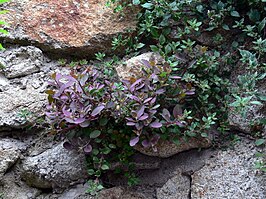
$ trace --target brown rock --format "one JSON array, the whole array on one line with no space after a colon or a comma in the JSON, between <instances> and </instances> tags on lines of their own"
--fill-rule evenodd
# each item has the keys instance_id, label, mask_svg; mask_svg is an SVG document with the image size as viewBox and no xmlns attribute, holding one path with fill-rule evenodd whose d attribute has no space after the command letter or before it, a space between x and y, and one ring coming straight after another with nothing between
<instances>
[{"instance_id":1,"label":"brown rock","mask_svg":"<svg viewBox=\"0 0 266 199\"><path fill-rule=\"evenodd\" d=\"M142 74L141 71L144 66L142 62L142 60L146 60L149 61L153 60L154 61L156 65L161 65L165 62L163 58L163 57L156 53L151 52L147 52L135 57L133 57L124 62L126 63L121 65L115 66L115 68L120 79L129 79L133 77L135 78L139 78Z\"/></svg>"},{"instance_id":2,"label":"brown rock","mask_svg":"<svg viewBox=\"0 0 266 199\"><path fill-rule=\"evenodd\" d=\"M115 199L142 199L146 198L142 194L126 190L125 188L119 187L113 187L115 188L106 189L100 192L98 199L108 199L106 198Z\"/></svg>"},{"instance_id":3,"label":"brown rock","mask_svg":"<svg viewBox=\"0 0 266 199\"><path fill-rule=\"evenodd\" d=\"M134 12L131 11L122 16L123 15L113 13L113 9L106 7L106 0L88 0L84 1L78 0L59 0L55 1L45 0L19 0L15 1L12 1L4 7L10 11L5 17L5 19L10 25L8 39L34 42L37 45L47 50L64 50L64 52L80 55L91 55L99 51L110 51L112 38L116 35L120 33L125 35L128 29L135 29L136 24Z\"/></svg>"},{"instance_id":4,"label":"brown rock","mask_svg":"<svg viewBox=\"0 0 266 199\"><path fill-rule=\"evenodd\" d=\"M207 148L211 146L211 142L209 139L200 137L201 138L196 138L192 137L187 141L181 138L180 140L180 144L178 145L170 141L160 139L156 146L157 150L158 151L154 151L151 147L147 148L144 148L144 147L140 145L136 145L135 148L138 151L143 154L150 156L154 156L158 157L165 158L172 156L181 152L196 148Z\"/></svg>"}]
</instances>

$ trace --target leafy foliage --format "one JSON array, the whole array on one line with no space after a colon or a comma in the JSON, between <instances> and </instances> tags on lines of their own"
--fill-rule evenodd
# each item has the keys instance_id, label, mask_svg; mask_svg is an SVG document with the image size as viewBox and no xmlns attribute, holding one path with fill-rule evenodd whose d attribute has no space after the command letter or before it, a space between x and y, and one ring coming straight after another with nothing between
<instances>
[{"instance_id":1,"label":"leafy foliage","mask_svg":"<svg viewBox=\"0 0 266 199\"><path fill-rule=\"evenodd\" d=\"M6 29L1 27L3 26L7 26L8 25L5 21L1 20L0 21L0 25L1 25L0 29L0 33L2 34L6 34L4 35L8 34L8 31L6 30L4 30ZM9 2L9 0L0 0L0 5L4 3ZM5 10L1 10L0 13L0 15L3 14L7 13L9 11ZM0 45L0 50L4 50L5 49L2 45L1 43ZM0 70L1 68L3 66L0 66Z\"/></svg>"},{"instance_id":2,"label":"leafy foliage","mask_svg":"<svg viewBox=\"0 0 266 199\"><path fill-rule=\"evenodd\" d=\"M86 60L69 64L73 71L70 75L54 74L50 83L51 89L46 91L49 96L49 103L46 114L55 132L65 132L65 137L69 140L63 145L68 149L78 149L87 154L89 167L88 173L96 178L95 191L98 186L99 178L103 172L111 168L113 161L119 161L125 164L129 164L129 158L135 151L131 148L138 144L155 149L159 139L170 139L177 144L180 137L187 139L197 136L208 137L210 128L215 125L221 132L227 131L227 109L240 113L244 118L250 106L262 106L265 102L265 96L257 89L257 85L265 80L266 24L264 0L246 0L240 3L236 1L218 1L184 0L174 1L156 0L152 1L144 0L112 0L107 2L108 6L115 5L114 11L123 13L124 8L135 7L139 8L137 32L131 37L124 37L120 35L113 40L112 44L114 49L124 45L127 53L133 52L142 49L149 49L161 55L165 61L162 65L156 64L156 60L142 60L142 72L139 77L120 81L115 76L113 65L118 61L117 57L107 61L104 53L96 53L96 59L104 65L103 69L97 67L88 67ZM197 39L204 33L213 35L211 43L207 46ZM242 72L238 74L234 85L230 85L229 78L236 65ZM263 127L262 118L250 122L257 126ZM132 173L126 173L133 183L137 181ZM263 145L265 140L258 137L256 145ZM61 64L65 64L65 60L60 60ZM228 40L227 34L232 35Z\"/></svg>"}]
</instances>

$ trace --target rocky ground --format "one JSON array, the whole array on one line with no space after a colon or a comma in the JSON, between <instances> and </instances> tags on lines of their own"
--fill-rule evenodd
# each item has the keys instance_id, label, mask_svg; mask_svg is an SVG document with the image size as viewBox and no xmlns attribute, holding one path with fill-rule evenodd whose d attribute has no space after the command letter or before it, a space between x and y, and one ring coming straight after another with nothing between
<instances>
[{"instance_id":1,"label":"rocky ground","mask_svg":"<svg viewBox=\"0 0 266 199\"><path fill-rule=\"evenodd\" d=\"M93 1L92 8L82 3L68 4L65 9L53 13L52 9L56 10L59 4L66 2L62 0L52 3L48 1L35 1L20 0L5 6L11 11L6 18L11 25L9 29L11 35L1 39L7 47L6 51L0 52L0 64L5 66L0 72L0 198L7 199L75 199L96 198L86 194L87 186L86 181L87 177L84 156L74 151L70 152L65 150L59 140L55 141L53 136L49 135L46 130L38 129L36 125L30 130L28 126L43 116L47 99L45 92L50 75L55 72L68 73L69 69L58 64L57 60L58 56L69 58L73 55L82 55L88 58L94 53L101 50L110 51L111 38L118 33L127 34L125 30L129 28L135 29L135 22L126 17L113 16L108 9L103 9L103 5L96 3L104 1ZM157 154L152 154L148 151L141 151L134 158L138 169L137 174L141 181L138 186L127 187L124 180L111 171L105 176L111 188L102 191L97 198L124 199L242 199L266 199L266 175L254 168L255 162L259 160L256 156L256 152L265 152L265 147L258 148L254 146L254 141L249 134L248 121L241 120L239 115L232 114L229 121L233 128L241 131L239 139L227 143L226 147L213 148L208 140L196 141L190 144L184 142L181 148L177 147L161 146ZM131 67L141 59L150 57L153 53L146 53L128 60L123 66L117 66L118 76L130 75L135 69ZM264 105L258 110L253 110L249 117L265 117ZM75 32L66 32L61 27L61 23ZM93 24L87 23L89 13L93 13L91 20ZM55 17L56 21L48 21L51 15ZM85 18L77 23L75 17ZM265 90L263 84L261 89Z\"/></svg>"}]
</instances>

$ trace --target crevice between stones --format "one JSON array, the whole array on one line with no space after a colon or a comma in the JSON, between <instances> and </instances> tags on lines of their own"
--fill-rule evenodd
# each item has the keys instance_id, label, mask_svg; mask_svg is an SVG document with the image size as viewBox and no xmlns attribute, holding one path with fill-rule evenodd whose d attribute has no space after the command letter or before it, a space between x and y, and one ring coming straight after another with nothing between
<instances>
[{"instance_id":1,"label":"crevice between stones","mask_svg":"<svg viewBox=\"0 0 266 199\"><path fill-rule=\"evenodd\" d=\"M191 195L192 183L192 175L195 173L191 170L189 171L183 172L182 175L186 176L189 180L189 192L187 197L188 199L192 199Z\"/></svg>"}]
</instances>

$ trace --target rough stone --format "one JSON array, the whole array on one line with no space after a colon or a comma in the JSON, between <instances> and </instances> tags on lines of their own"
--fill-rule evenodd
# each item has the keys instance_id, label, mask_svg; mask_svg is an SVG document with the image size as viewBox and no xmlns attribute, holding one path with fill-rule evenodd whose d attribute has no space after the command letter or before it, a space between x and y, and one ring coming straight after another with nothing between
<instances>
[{"instance_id":1,"label":"rough stone","mask_svg":"<svg viewBox=\"0 0 266 199\"><path fill-rule=\"evenodd\" d=\"M232 129L239 130L245 133L249 134L253 132L253 128L252 123L254 123L254 121L258 121L265 118L266 116L266 102L264 101L259 101L263 104L259 105L253 105L249 106L246 110L246 115L244 116L238 111L236 111L234 107L230 107L232 108L228 110L228 121ZM238 86L239 80L238 81L238 76L246 74L245 65L241 64L241 62L240 62L236 64L236 66L232 72L230 79L230 80L232 84L231 89L235 89L239 90ZM256 84L256 89L258 93L263 96L266 96L266 78L263 79ZM266 125L259 127L261 129L256 129L256 131L260 130L265 133L264 134L266 137Z\"/></svg>"},{"instance_id":2,"label":"rough stone","mask_svg":"<svg viewBox=\"0 0 266 199\"><path fill-rule=\"evenodd\" d=\"M2 180L3 185L0 185L0 199L2 195L2 198L5 199L36 199L37 196L40 195L41 191L37 189L29 187L25 183L21 181L17 181L15 177L16 175L13 173L7 173Z\"/></svg>"},{"instance_id":3,"label":"rough stone","mask_svg":"<svg viewBox=\"0 0 266 199\"><path fill-rule=\"evenodd\" d=\"M45 50L55 50L52 52L61 53L69 53L77 55L92 55L99 51L110 51L112 38L118 34L127 35L127 30L136 28L135 12L133 10L129 11L122 16L118 13L114 13L112 7L107 7L105 0L76 1L62 0L55 1L45 0L18 0L5 4L5 9L9 9L9 13L4 16L6 21L10 24L8 39L15 41L31 42Z\"/></svg>"},{"instance_id":4,"label":"rough stone","mask_svg":"<svg viewBox=\"0 0 266 199\"><path fill-rule=\"evenodd\" d=\"M37 72L39 72L42 65L44 61L44 57L41 50L35 47L31 46L26 46L28 47L22 47L13 49L9 49L0 54L0 64L4 66L3 70L6 77L9 78L14 78L28 75Z\"/></svg>"},{"instance_id":5,"label":"rough stone","mask_svg":"<svg viewBox=\"0 0 266 199\"><path fill-rule=\"evenodd\" d=\"M143 170L158 169L160 168L161 160L160 158L156 157L147 156L140 153L135 153L137 154L133 155L131 159L132 163L134 163L135 167L133 168L136 170ZM115 170L117 168L121 168L123 167L121 163L118 162L116 163L111 164L111 170Z\"/></svg>"},{"instance_id":6,"label":"rough stone","mask_svg":"<svg viewBox=\"0 0 266 199\"><path fill-rule=\"evenodd\" d=\"M4 175L7 170L18 160L21 154L21 150L23 150L25 146L24 144L18 141L11 139L1 139L0 142L0 178ZM1 182L1 178L0 180Z\"/></svg>"},{"instance_id":7,"label":"rough stone","mask_svg":"<svg viewBox=\"0 0 266 199\"><path fill-rule=\"evenodd\" d=\"M255 157L255 153L259 150L254 145L253 141L243 139L235 145L233 149L228 149L225 151L219 151L208 160L203 168L196 172L192 175L191 198L200 199L207 199L211 198L220 199L228 198L233 199L245 198L254 199L264 199L266 196L266 174L261 173L254 169L254 163L259 160Z\"/></svg>"},{"instance_id":8,"label":"rough stone","mask_svg":"<svg viewBox=\"0 0 266 199\"><path fill-rule=\"evenodd\" d=\"M177 175L167 181L162 187L157 189L157 199L189 199L190 185L190 181L189 177L186 176L181 174Z\"/></svg>"},{"instance_id":9,"label":"rough stone","mask_svg":"<svg viewBox=\"0 0 266 199\"><path fill-rule=\"evenodd\" d=\"M82 182L87 178L86 169L85 158L83 154L79 154L75 151L68 151L64 148L62 142L55 147L44 152L36 156L32 157L28 157L23 161L21 166L22 174L22 178L26 181L28 185L33 187L46 189L53 188L55 192L61 188L66 188L71 185L76 184Z\"/></svg>"},{"instance_id":10,"label":"rough stone","mask_svg":"<svg viewBox=\"0 0 266 199\"><path fill-rule=\"evenodd\" d=\"M8 90L0 93L0 131L2 127L3 128L21 128L30 122L43 115L43 107L46 101L46 94L41 93L30 85L27 85L25 89L22 89L18 87L14 87L10 86Z\"/></svg>"},{"instance_id":11,"label":"rough stone","mask_svg":"<svg viewBox=\"0 0 266 199\"><path fill-rule=\"evenodd\" d=\"M159 140L157 144L156 145L157 151L153 150L151 147L147 148L144 148L144 147L140 145L136 145L135 148L139 152L149 156L154 156L158 157L165 158L172 156L181 152L196 148L207 148L211 146L211 142L208 138L204 138L201 137L197 138L191 138L187 141L181 138L180 140L180 144L178 145L170 141L164 140Z\"/></svg>"},{"instance_id":12,"label":"rough stone","mask_svg":"<svg viewBox=\"0 0 266 199\"><path fill-rule=\"evenodd\" d=\"M156 65L162 65L164 62L164 60L159 54L151 52L147 52L135 57L129 58L131 59L126 60L124 64L122 64L115 66L115 68L120 79L128 79L133 78L131 77L137 78L141 76L141 70L143 67L143 65L142 60L153 61L154 61Z\"/></svg>"},{"instance_id":13,"label":"rough stone","mask_svg":"<svg viewBox=\"0 0 266 199\"><path fill-rule=\"evenodd\" d=\"M126 188L118 187L113 187L115 188L106 189L100 192L98 199L114 198L115 199L145 199L144 195L143 195L139 193L134 192L124 189Z\"/></svg>"},{"instance_id":14,"label":"rough stone","mask_svg":"<svg viewBox=\"0 0 266 199\"><path fill-rule=\"evenodd\" d=\"M44 115L44 111L43 107L45 106L47 100L47 96L45 93L47 86L47 82L49 79L51 74L59 71L63 73L69 72L69 69L59 67L57 63L52 61L45 56L40 49L32 46L26 46L20 47L14 46L0 52L0 62L3 63L3 62L7 63L5 68L0 71L0 131L14 129L19 129L25 127L26 125L31 124L38 118Z\"/></svg>"}]
</instances>

